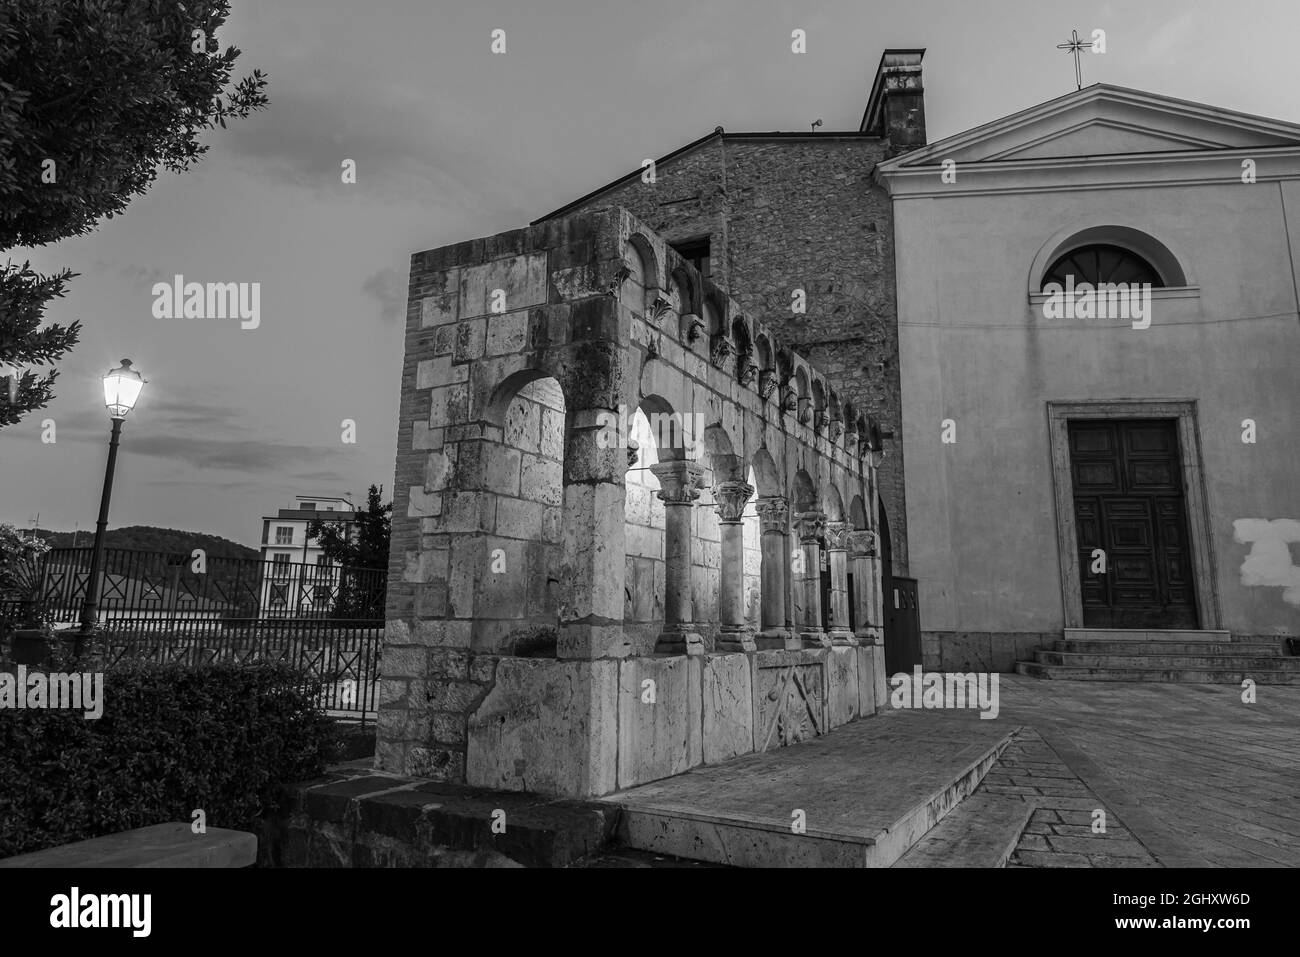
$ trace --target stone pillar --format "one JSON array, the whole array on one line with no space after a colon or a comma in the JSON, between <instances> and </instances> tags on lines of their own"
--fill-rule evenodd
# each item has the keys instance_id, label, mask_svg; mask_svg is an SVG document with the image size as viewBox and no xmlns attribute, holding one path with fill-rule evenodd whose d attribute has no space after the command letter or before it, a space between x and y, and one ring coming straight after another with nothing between
<instances>
[{"instance_id":1,"label":"stone pillar","mask_svg":"<svg viewBox=\"0 0 1300 957\"><path fill-rule=\"evenodd\" d=\"M804 620L799 623L800 635L806 647L830 647L830 639L822 627L820 584L820 536L825 526L825 514L818 511L795 513L795 519L799 541L803 554L803 572L799 579L804 591Z\"/></svg>"},{"instance_id":2,"label":"stone pillar","mask_svg":"<svg viewBox=\"0 0 1300 957\"><path fill-rule=\"evenodd\" d=\"M758 500L757 507L762 529L761 586L761 629L757 639L758 646L762 648L793 649L801 646L792 629L789 602L788 570L791 560L788 525L788 501L780 497L763 497Z\"/></svg>"},{"instance_id":3,"label":"stone pillar","mask_svg":"<svg viewBox=\"0 0 1300 957\"><path fill-rule=\"evenodd\" d=\"M876 533L866 529L851 531L848 536L848 558L852 565L854 576L854 599L857 617L856 636L860 645L872 645L883 642L883 602L880 558L876 543Z\"/></svg>"},{"instance_id":4,"label":"stone pillar","mask_svg":"<svg viewBox=\"0 0 1300 957\"><path fill-rule=\"evenodd\" d=\"M656 654L703 654L703 638L694 629L693 612L691 558L693 504L699 496L704 469L697 463L682 460L657 463L649 468L662 485L657 495L665 504L665 623L655 647Z\"/></svg>"},{"instance_id":5,"label":"stone pillar","mask_svg":"<svg viewBox=\"0 0 1300 957\"><path fill-rule=\"evenodd\" d=\"M830 593L831 611L830 622L830 636L834 645L843 646L858 645L850 626L848 586L847 577L848 566L847 545L851 526L845 522L828 522L826 526L826 542L831 580Z\"/></svg>"},{"instance_id":6,"label":"stone pillar","mask_svg":"<svg viewBox=\"0 0 1300 957\"><path fill-rule=\"evenodd\" d=\"M748 625L745 617L744 592L743 512L754 491L753 487L743 482L729 481L718 484L713 490L719 520L721 544L719 610L720 614L720 626L717 649L721 651L752 651L756 649L753 628Z\"/></svg>"},{"instance_id":7,"label":"stone pillar","mask_svg":"<svg viewBox=\"0 0 1300 957\"><path fill-rule=\"evenodd\" d=\"M623 510L626 457L624 448L603 448L599 410L581 410L568 416L563 498L560 630L557 646L558 658L589 659L624 657L631 653L631 643L623 633L625 549Z\"/></svg>"}]
</instances>

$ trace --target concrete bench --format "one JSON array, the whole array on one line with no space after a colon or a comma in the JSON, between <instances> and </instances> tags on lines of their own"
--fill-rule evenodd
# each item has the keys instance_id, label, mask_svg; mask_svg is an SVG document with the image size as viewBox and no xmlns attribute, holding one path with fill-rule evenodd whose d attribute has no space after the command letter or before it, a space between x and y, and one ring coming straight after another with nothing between
<instances>
[{"instance_id":1,"label":"concrete bench","mask_svg":"<svg viewBox=\"0 0 1300 957\"><path fill-rule=\"evenodd\" d=\"M256 862L258 842L256 835L241 831L210 827L202 834L192 833L189 822L159 824L1 859L0 868L233 868L250 866Z\"/></svg>"}]
</instances>

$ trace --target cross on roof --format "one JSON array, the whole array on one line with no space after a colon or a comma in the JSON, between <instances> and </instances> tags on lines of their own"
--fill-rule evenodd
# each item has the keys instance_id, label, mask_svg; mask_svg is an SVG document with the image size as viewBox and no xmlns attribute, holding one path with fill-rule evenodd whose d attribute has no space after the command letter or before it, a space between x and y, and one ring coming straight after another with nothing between
<instances>
[{"instance_id":1,"label":"cross on roof","mask_svg":"<svg viewBox=\"0 0 1300 957\"><path fill-rule=\"evenodd\" d=\"M1082 90L1081 73L1081 67L1079 55L1084 50L1091 49L1092 45L1091 41L1082 40L1078 37L1077 30L1073 30L1070 42L1056 45L1058 49L1071 51L1074 57L1077 89Z\"/></svg>"}]
</instances>

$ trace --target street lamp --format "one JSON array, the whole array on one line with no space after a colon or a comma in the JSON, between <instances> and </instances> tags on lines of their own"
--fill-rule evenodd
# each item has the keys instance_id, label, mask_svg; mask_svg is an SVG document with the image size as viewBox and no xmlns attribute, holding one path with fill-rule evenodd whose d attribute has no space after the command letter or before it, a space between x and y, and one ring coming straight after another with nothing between
<instances>
[{"instance_id":1,"label":"street lamp","mask_svg":"<svg viewBox=\"0 0 1300 957\"><path fill-rule=\"evenodd\" d=\"M105 404L112 421L111 437L100 506L93 546L85 600L82 609L80 623L80 636L83 640L95 627L100 589L99 575L115 465L122 423L135 405L144 383L140 374L132 368L132 360L122 359L120 367L110 370L103 378ZM76 654L81 652L79 639Z\"/></svg>"}]
</instances>

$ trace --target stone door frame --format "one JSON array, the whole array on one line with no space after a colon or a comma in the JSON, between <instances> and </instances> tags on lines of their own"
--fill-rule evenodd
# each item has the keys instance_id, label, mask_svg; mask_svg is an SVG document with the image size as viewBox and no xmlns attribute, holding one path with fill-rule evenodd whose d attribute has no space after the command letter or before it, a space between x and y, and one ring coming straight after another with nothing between
<instances>
[{"instance_id":1,"label":"stone door frame","mask_svg":"<svg viewBox=\"0 0 1300 957\"><path fill-rule=\"evenodd\" d=\"M1195 399L1121 399L1072 401L1048 400L1047 407L1056 513L1057 537L1065 628L1084 628L1068 430L1068 420L1175 419L1184 486L1184 503L1199 624L1201 630L1218 630L1221 622L1207 495L1205 487Z\"/></svg>"}]
</instances>

